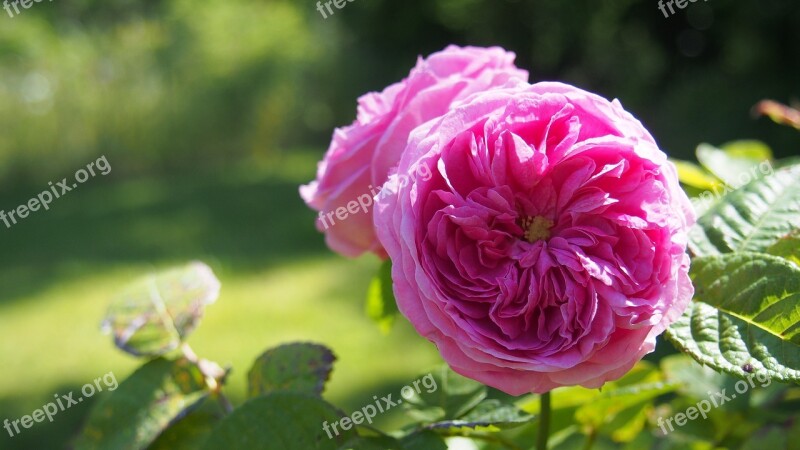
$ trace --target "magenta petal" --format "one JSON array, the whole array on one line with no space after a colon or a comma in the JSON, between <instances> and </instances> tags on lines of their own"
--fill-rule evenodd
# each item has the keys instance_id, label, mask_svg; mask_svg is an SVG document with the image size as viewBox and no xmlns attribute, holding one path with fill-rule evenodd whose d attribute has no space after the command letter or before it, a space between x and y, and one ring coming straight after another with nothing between
<instances>
[{"instance_id":1,"label":"magenta petal","mask_svg":"<svg viewBox=\"0 0 800 450\"><path fill-rule=\"evenodd\" d=\"M515 55L497 47L489 48L451 46L419 61L407 78L386 88L383 92L366 94L359 99L357 120L349 126L337 129L324 159L319 163L316 180L300 188L301 195L309 207L321 213L317 226L326 236L326 241L331 248L345 256L355 257L369 251L385 258L385 253L373 227L373 210L372 199L399 162L412 132L421 125L444 114L461 101L479 92L504 85L512 80L526 81L528 73L513 66ZM358 207L345 210L359 201Z\"/></svg>"},{"instance_id":2,"label":"magenta petal","mask_svg":"<svg viewBox=\"0 0 800 450\"><path fill-rule=\"evenodd\" d=\"M655 337L680 316L694 293L688 276L687 231L695 221L690 203L678 184L676 171L639 122L618 104L568 85L557 83L511 84L471 96L440 117L413 131L397 168L378 198L373 227L392 262L396 296L400 310L421 334L436 344L445 359L457 372L514 395L572 385L596 387L621 376L655 346ZM421 177L419 167L430 169Z\"/></svg>"}]
</instances>

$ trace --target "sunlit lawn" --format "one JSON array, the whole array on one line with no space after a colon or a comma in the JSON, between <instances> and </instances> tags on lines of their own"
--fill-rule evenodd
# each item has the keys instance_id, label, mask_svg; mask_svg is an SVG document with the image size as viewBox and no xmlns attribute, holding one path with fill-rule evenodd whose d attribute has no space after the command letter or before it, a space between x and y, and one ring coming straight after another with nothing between
<instances>
[{"instance_id":1,"label":"sunlit lawn","mask_svg":"<svg viewBox=\"0 0 800 450\"><path fill-rule=\"evenodd\" d=\"M223 283L221 295L189 342L200 356L234 367L227 391L235 401L241 403L250 362L268 347L289 341L316 341L331 346L339 358L326 396L346 411L370 402L373 395L384 393L412 380L438 361L434 348L418 336L402 320L387 337L363 313L364 292L378 263L374 257L348 261L329 252L313 226L314 214L306 209L297 195L297 185L312 178L316 154L298 153L291 158L273 162L265 169L228 170L210 175L163 177L131 181L93 180L53 204L51 211L39 212L10 229L0 228L0 362L0 420L20 418L52 399L111 371L122 381L140 362L113 347L110 337L102 335L98 327L109 298L128 281L151 270L196 259L209 263ZM61 448L80 426L88 406L82 403L57 415L53 423L41 423L13 438L0 433L0 448ZM43 189L35 185L0 195L0 208L9 210Z\"/></svg>"}]
</instances>

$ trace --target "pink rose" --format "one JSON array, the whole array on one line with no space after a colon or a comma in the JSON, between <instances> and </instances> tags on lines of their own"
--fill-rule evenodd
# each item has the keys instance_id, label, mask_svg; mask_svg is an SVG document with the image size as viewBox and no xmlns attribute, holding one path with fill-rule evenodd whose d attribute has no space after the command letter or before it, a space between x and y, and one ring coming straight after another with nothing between
<instances>
[{"instance_id":1,"label":"pink rose","mask_svg":"<svg viewBox=\"0 0 800 450\"><path fill-rule=\"evenodd\" d=\"M414 130L398 167L376 200L375 227L393 265L394 291L401 311L422 335L434 342L454 371L511 394L541 393L566 384L596 388L627 373L638 360L654 349L656 337L681 315L694 293L688 274L687 231L695 220L691 204L679 185L676 170L640 123L619 104L568 85L558 83L514 84L475 95L439 118ZM425 180L416 175L422 172L433 173Z\"/></svg>"},{"instance_id":2,"label":"pink rose","mask_svg":"<svg viewBox=\"0 0 800 450\"><path fill-rule=\"evenodd\" d=\"M386 256L373 231L372 205L373 198L399 160L406 145L409 133L420 124L443 115L456 102L474 93L505 84L509 79L516 78L527 81L527 72L514 67L514 54L497 47L485 48L451 46L420 61L406 79L390 86L380 93L371 93L359 98L357 119L351 126L335 130L328 152L318 166L317 180L300 188L301 196L310 207L320 212L316 227L325 233L328 247L346 256L355 257L367 251Z\"/></svg>"}]
</instances>

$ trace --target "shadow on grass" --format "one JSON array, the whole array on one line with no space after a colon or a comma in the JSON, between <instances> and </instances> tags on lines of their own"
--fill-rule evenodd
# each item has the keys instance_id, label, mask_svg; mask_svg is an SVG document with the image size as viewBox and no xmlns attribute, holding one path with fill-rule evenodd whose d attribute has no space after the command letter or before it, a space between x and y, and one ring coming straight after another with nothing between
<instances>
[{"instance_id":1,"label":"shadow on grass","mask_svg":"<svg viewBox=\"0 0 800 450\"><path fill-rule=\"evenodd\" d=\"M128 265L163 265L199 259L209 262L225 271L243 275L330 253L314 226L314 212L308 209L299 197L297 176L234 176L229 174L177 175L173 177L118 181L111 179L93 179L51 204L49 210L35 212L9 229L0 221L0 304L9 304L25 300L62 282L79 279L99 270ZM2 427L2 419L14 420L31 413L31 399L11 396L0 400L0 448L21 449L62 449L82 426L92 403L87 401L60 413L52 423L40 423L11 438ZM9 211L41 192L44 186L31 185L0 193L0 209ZM76 386L61 386L56 392L74 391Z\"/></svg>"},{"instance_id":2,"label":"shadow on grass","mask_svg":"<svg viewBox=\"0 0 800 450\"><path fill-rule=\"evenodd\" d=\"M0 286L2 290L1 302L9 302L39 291L64 278L70 278L99 268L122 264L158 264L204 259L240 273L327 253L322 236L314 229L314 215L299 198L297 182L272 177L255 180L232 180L219 177L181 175L170 178L137 180L118 183L104 183L104 179L93 179L52 203L49 210L35 212L9 229L0 221ZM31 186L0 194L0 209L8 211L34 197L43 187Z\"/></svg>"}]
</instances>

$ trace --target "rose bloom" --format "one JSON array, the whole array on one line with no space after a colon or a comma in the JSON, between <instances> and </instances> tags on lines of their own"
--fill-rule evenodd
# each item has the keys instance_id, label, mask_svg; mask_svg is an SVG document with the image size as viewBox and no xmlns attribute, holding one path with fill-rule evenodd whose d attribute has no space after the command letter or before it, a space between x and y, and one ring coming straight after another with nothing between
<instances>
[{"instance_id":1,"label":"rose bloom","mask_svg":"<svg viewBox=\"0 0 800 450\"><path fill-rule=\"evenodd\" d=\"M320 212L316 227L325 233L328 247L343 255L355 258L365 252L373 252L381 256L386 256L373 230L372 203L377 191L397 164L406 145L409 133L420 124L443 115L456 102L474 93L504 84L514 77L527 82L528 73L513 66L515 55L497 47L487 48L449 46L444 50L419 61L406 79L390 86L380 93L371 93L359 98L357 119L351 126L335 130L332 142L324 158L319 164L316 180L300 188L301 196L310 207Z\"/></svg>"},{"instance_id":2,"label":"rose bloom","mask_svg":"<svg viewBox=\"0 0 800 450\"><path fill-rule=\"evenodd\" d=\"M688 275L687 232L695 220L691 204L679 185L676 170L640 123L619 104L568 85L557 83L515 84L476 95L445 115L414 130L395 174L385 185L376 203L375 225L381 241L393 263L394 291L401 311L421 334L436 344L445 359L456 372L513 395L545 392L560 386L579 385L594 389L627 373L636 362L655 348L656 337L682 314L694 292ZM426 181L417 176L424 165L433 173Z\"/></svg>"}]
</instances>

